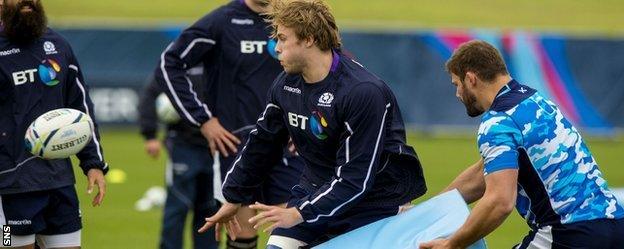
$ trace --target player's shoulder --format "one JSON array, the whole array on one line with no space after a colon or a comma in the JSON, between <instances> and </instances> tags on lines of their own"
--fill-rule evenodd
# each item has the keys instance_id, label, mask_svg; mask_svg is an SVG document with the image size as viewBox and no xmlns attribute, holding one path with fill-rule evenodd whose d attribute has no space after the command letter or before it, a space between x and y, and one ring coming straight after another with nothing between
<instances>
[{"instance_id":1,"label":"player's shoulder","mask_svg":"<svg viewBox=\"0 0 624 249\"><path fill-rule=\"evenodd\" d=\"M359 62L349 56L341 54L340 63L340 83L347 92L359 94L364 93L369 93L373 91L382 92L387 91L387 86L385 82L377 76L369 71Z\"/></svg>"},{"instance_id":2,"label":"player's shoulder","mask_svg":"<svg viewBox=\"0 0 624 249\"><path fill-rule=\"evenodd\" d=\"M503 133L519 133L520 129L514 120L512 116L511 116L505 112L500 112L491 110L484 113L481 119L478 131L479 139L481 142L482 138L488 138L488 135Z\"/></svg>"},{"instance_id":3,"label":"player's shoulder","mask_svg":"<svg viewBox=\"0 0 624 249\"><path fill-rule=\"evenodd\" d=\"M63 46L69 46L69 43L65 37L53 29L51 28L47 28L46 33L45 31L41 39L43 39L45 43L45 41L51 41Z\"/></svg>"},{"instance_id":4,"label":"player's shoulder","mask_svg":"<svg viewBox=\"0 0 624 249\"><path fill-rule=\"evenodd\" d=\"M379 85L383 85L383 81L378 77L374 74L367 70L362 64L351 57L343 54L340 54L340 61L342 78L350 83L355 84L362 84L371 83Z\"/></svg>"},{"instance_id":5,"label":"player's shoulder","mask_svg":"<svg viewBox=\"0 0 624 249\"><path fill-rule=\"evenodd\" d=\"M238 11L237 5L241 5L236 1L231 1L231 2L223 5L213 10L205 15L196 22L194 26L197 27L207 27L213 25L221 25L225 23L232 15Z\"/></svg>"}]
</instances>

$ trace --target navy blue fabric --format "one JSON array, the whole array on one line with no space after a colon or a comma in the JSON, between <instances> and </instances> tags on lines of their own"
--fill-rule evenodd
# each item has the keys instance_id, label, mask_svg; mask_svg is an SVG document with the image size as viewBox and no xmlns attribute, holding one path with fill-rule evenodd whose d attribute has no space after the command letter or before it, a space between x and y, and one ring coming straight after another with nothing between
<instances>
[{"instance_id":1,"label":"navy blue fabric","mask_svg":"<svg viewBox=\"0 0 624 249\"><path fill-rule=\"evenodd\" d=\"M15 194L5 194L1 195L2 201L2 206L7 223L11 228L11 233L15 235L30 235L35 234L50 235L65 234L77 231L82 228L78 199L74 186L70 186L49 190Z\"/></svg>"},{"instance_id":2,"label":"navy blue fabric","mask_svg":"<svg viewBox=\"0 0 624 249\"><path fill-rule=\"evenodd\" d=\"M300 156L305 160L305 167L301 183L306 185L310 194L300 199L297 207L307 223L325 222L355 206L373 206L384 207L401 205L422 195L426 190L421 165L413 148L407 145L402 117L393 94L383 81L367 71L360 65L344 55L335 53L333 69L323 81L312 84L305 83L300 75L280 74L270 91L267 107L250 136L240 158L226 177L223 190L226 200L235 203L251 203L256 200L250 194L256 185L263 181L269 171L281 157L282 149L291 136Z\"/></svg>"},{"instance_id":3,"label":"navy blue fabric","mask_svg":"<svg viewBox=\"0 0 624 249\"><path fill-rule=\"evenodd\" d=\"M253 194L253 199L267 205L277 205L287 203L291 198L291 189L300 181L303 169L305 168L305 161L300 157L287 155L287 156L278 161L261 185L262 186L257 187ZM221 157L220 160L221 160L220 164L222 172L222 181L230 169L237 157L233 156L225 158ZM242 150L242 144L238 150Z\"/></svg>"},{"instance_id":4,"label":"navy blue fabric","mask_svg":"<svg viewBox=\"0 0 624 249\"><path fill-rule=\"evenodd\" d=\"M213 197L213 174L211 165L213 161L205 146L199 146L191 144L181 139L169 138L166 142L170 157L170 162L167 174L170 178L167 187L167 197L164 208L160 242L160 248L167 249L176 249L183 248L183 237L188 211L193 213L192 222L190 228L193 235L193 248L218 248L214 235L214 227L205 233L200 234L196 232L205 222L205 218L215 214L220 205Z\"/></svg>"}]
</instances>

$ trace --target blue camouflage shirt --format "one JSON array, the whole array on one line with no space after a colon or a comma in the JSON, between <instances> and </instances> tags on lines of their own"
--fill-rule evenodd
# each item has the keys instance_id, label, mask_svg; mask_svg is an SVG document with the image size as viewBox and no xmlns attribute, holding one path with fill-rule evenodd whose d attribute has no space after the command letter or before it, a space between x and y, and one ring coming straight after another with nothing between
<instances>
[{"instance_id":1,"label":"blue camouflage shirt","mask_svg":"<svg viewBox=\"0 0 624 249\"><path fill-rule=\"evenodd\" d=\"M518 169L518 194L516 207L520 214L526 219L528 224L537 227L555 224L564 224L597 219L616 219L624 217L624 211L610 191L594 158L577 130L563 115L554 103L532 89L513 80L500 90L490 109L482 118L478 133L478 147L485 164L484 170L486 175L504 169Z\"/></svg>"}]
</instances>

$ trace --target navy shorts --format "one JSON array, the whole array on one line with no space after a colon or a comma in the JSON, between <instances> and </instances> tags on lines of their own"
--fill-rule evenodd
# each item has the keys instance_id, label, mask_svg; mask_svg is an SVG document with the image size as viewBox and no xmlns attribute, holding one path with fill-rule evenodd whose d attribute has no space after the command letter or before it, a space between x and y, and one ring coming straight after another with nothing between
<instances>
[{"instance_id":1,"label":"navy shorts","mask_svg":"<svg viewBox=\"0 0 624 249\"><path fill-rule=\"evenodd\" d=\"M382 219L393 216L398 214L400 206L367 206L355 205L347 210L343 213L331 218L331 220L326 222L321 221L316 223L301 223L291 228L286 229L282 228L275 229L271 234L299 240L306 243L310 247L318 245L342 234ZM288 203L288 207L293 207L299 199L309 194L305 189L298 185L293 188L293 199Z\"/></svg>"},{"instance_id":2,"label":"navy shorts","mask_svg":"<svg viewBox=\"0 0 624 249\"><path fill-rule=\"evenodd\" d=\"M558 224L550 226L544 226L538 229L534 229L524 238L522 243L514 247L514 249L540 248L565 249L619 249L624 248L624 219L600 219L595 220L579 222L568 224Z\"/></svg>"},{"instance_id":3,"label":"navy shorts","mask_svg":"<svg viewBox=\"0 0 624 249\"><path fill-rule=\"evenodd\" d=\"M305 163L300 156L290 156L284 158L278 165L274 166L268 175L268 179L263 183L262 187L258 189L255 199L264 204L270 205L274 205L286 203L291 199L291 190L295 185L299 183ZM221 158L222 179L226 176L233 163L236 158L234 155L226 158Z\"/></svg>"},{"instance_id":4,"label":"navy shorts","mask_svg":"<svg viewBox=\"0 0 624 249\"><path fill-rule=\"evenodd\" d=\"M82 229L78 198L74 186L70 185L65 187L50 190L0 195L0 225L6 225L10 226L12 234L20 236L37 234L44 235L52 235L65 234L75 232Z\"/></svg>"}]
</instances>

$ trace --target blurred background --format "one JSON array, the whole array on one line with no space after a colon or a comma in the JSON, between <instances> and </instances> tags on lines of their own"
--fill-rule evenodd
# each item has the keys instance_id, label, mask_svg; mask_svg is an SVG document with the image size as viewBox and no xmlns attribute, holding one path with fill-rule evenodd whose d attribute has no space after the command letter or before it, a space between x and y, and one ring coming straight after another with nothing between
<instances>
[{"instance_id":1,"label":"blurred background","mask_svg":"<svg viewBox=\"0 0 624 249\"><path fill-rule=\"evenodd\" d=\"M555 101L582 132L612 188L624 187L624 135L624 0L406 0L328 0L342 31L344 45L363 65L386 81L396 94L406 122L410 129L408 142L417 150L422 160L429 188L428 194L415 202L422 201L436 194L464 168L479 158L476 143L477 119L467 118L463 105L454 96L455 89L444 69L444 63L458 44L473 39L483 39L497 46L502 52L513 78L538 90ZM45 0L44 4L51 25L70 41L81 63L96 110L96 117L102 128L102 142L108 162L114 170L109 175L108 195L102 207L92 209L83 178L78 179L78 189L82 204L84 248L154 248L158 245L162 209L139 210L134 206L152 186L164 186L164 168L166 156L154 161L146 155L136 124L139 93L157 65L160 54L181 30L226 1L116 0L93 1ZM529 229L515 212L502 227L486 238L490 248L509 248L520 241ZM190 248L188 238L185 247Z\"/></svg>"}]
</instances>

